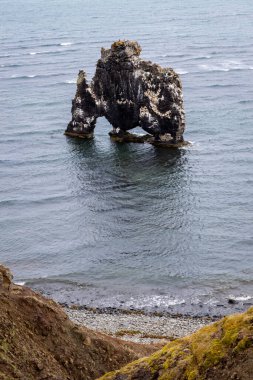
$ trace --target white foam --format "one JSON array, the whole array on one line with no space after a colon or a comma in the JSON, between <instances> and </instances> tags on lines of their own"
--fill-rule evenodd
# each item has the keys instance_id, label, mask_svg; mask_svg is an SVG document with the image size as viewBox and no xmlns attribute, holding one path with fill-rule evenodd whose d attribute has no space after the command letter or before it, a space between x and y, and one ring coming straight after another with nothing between
<instances>
[{"instance_id":1,"label":"white foam","mask_svg":"<svg viewBox=\"0 0 253 380\"><path fill-rule=\"evenodd\" d=\"M198 66L200 67L198 68L200 68L206 71L229 71L229 69L227 68L217 66L213 65L202 64Z\"/></svg>"},{"instance_id":2,"label":"white foam","mask_svg":"<svg viewBox=\"0 0 253 380\"><path fill-rule=\"evenodd\" d=\"M126 306L131 306L133 303L136 308L150 307L165 307L178 305L185 304L186 301L184 299L172 298L168 296L152 295L154 296L148 296L140 298L131 298L130 301L126 302Z\"/></svg>"},{"instance_id":3,"label":"white foam","mask_svg":"<svg viewBox=\"0 0 253 380\"><path fill-rule=\"evenodd\" d=\"M76 80L66 80L65 83L70 84L76 84Z\"/></svg>"},{"instance_id":4,"label":"white foam","mask_svg":"<svg viewBox=\"0 0 253 380\"><path fill-rule=\"evenodd\" d=\"M241 302L244 301L246 301L252 299L252 296L247 295L243 296L235 296L231 295L230 297L229 295L229 299L230 299Z\"/></svg>"},{"instance_id":5,"label":"white foam","mask_svg":"<svg viewBox=\"0 0 253 380\"><path fill-rule=\"evenodd\" d=\"M59 44L61 45L59 46L69 46L73 44L72 42L64 42Z\"/></svg>"},{"instance_id":6,"label":"white foam","mask_svg":"<svg viewBox=\"0 0 253 380\"><path fill-rule=\"evenodd\" d=\"M175 299L173 300L168 300L166 303L166 305L170 306L175 305L185 304L185 300L183 299L179 300L181 299Z\"/></svg>"},{"instance_id":7,"label":"white foam","mask_svg":"<svg viewBox=\"0 0 253 380\"><path fill-rule=\"evenodd\" d=\"M15 284L21 286L23 286L27 283L24 281L18 281L16 282L15 283Z\"/></svg>"},{"instance_id":8,"label":"white foam","mask_svg":"<svg viewBox=\"0 0 253 380\"><path fill-rule=\"evenodd\" d=\"M206 305L209 305L216 306L218 301L216 300L218 299L212 299L214 298L210 299L203 303Z\"/></svg>"},{"instance_id":9,"label":"white foam","mask_svg":"<svg viewBox=\"0 0 253 380\"><path fill-rule=\"evenodd\" d=\"M50 53L52 52L48 50L44 50L46 51L35 51L29 52L29 56L30 55L45 54Z\"/></svg>"},{"instance_id":10,"label":"white foam","mask_svg":"<svg viewBox=\"0 0 253 380\"><path fill-rule=\"evenodd\" d=\"M175 69L175 70L179 75L183 75L188 74L188 71L178 68L179 69Z\"/></svg>"},{"instance_id":11,"label":"white foam","mask_svg":"<svg viewBox=\"0 0 253 380\"><path fill-rule=\"evenodd\" d=\"M190 146L192 148L194 144L195 146L195 142L191 141L187 141L187 145L181 147L178 149L188 150L189 148Z\"/></svg>"},{"instance_id":12,"label":"white foam","mask_svg":"<svg viewBox=\"0 0 253 380\"><path fill-rule=\"evenodd\" d=\"M253 67L243 63L241 61L231 60L226 60L228 61L219 62L211 64L204 64L198 65L199 68L206 71L222 71L226 72L234 70L249 70L253 69Z\"/></svg>"},{"instance_id":13,"label":"white foam","mask_svg":"<svg viewBox=\"0 0 253 380\"><path fill-rule=\"evenodd\" d=\"M25 78L33 78L37 76L35 75L17 75L15 74L10 77L12 78L17 78L15 79L22 78L20 79Z\"/></svg>"}]
</instances>

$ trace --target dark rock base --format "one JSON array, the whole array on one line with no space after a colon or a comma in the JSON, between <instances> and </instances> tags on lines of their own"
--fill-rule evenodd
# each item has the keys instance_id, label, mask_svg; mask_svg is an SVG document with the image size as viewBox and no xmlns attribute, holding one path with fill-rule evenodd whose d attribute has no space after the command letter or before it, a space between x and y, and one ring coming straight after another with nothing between
<instances>
[{"instance_id":1,"label":"dark rock base","mask_svg":"<svg viewBox=\"0 0 253 380\"><path fill-rule=\"evenodd\" d=\"M139 135L127 132L121 133L116 133L112 131L108 133L111 139L111 140L117 143L138 143L142 144L147 143L157 147L166 148L180 148L186 146L190 146L191 144L190 142L184 141L185 140L176 143L171 141L163 140L165 141L155 139L154 137L148 134L143 135ZM94 138L94 134L92 133L83 133L71 132L65 131L65 135L69 137L73 137L78 138L85 140L89 140Z\"/></svg>"},{"instance_id":2,"label":"dark rock base","mask_svg":"<svg viewBox=\"0 0 253 380\"><path fill-rule=\"evenodd\" d=\"M83 139L91 139L95 136L94 135L91 131L91 133L82 133L72 132L66 131L65 130L64 135L71 137L75 137Z\"/></svg>"}]
</instances>

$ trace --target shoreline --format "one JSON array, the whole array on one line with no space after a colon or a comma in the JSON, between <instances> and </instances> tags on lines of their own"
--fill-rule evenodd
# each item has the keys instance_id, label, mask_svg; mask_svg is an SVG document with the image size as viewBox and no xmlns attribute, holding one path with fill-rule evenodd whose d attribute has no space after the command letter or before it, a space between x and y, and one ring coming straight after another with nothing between
<instances>
[{"instance_id":1,"label":"shoreline","mask_svg":"<svg viewBox=\"0 0 253 380\"><path fill-rule=\"evenodd\" d=\"M172 295L151 293L147 291L142 295L137 292L133 294L131 292L121 290L115 293L109 292L107 287L98 286L96 287L92 284L79 284L73 281L49 278L22 280L17 281L18 284L28 286L44 295L53 299L64 307L70 308L87 309L98 309L108 312L113 312L118 309L123 312L152 313L159 315L180 315L194 317L209 317L215 320L234 313L243 312L249 307L253 305L253 299L252 292L248 291L239 291L225 295L224 294L208 295L198 298L197 294L195 298L187 297L186 293ZM200 290L196 291L198 295Z\"/></svg>"},{"instance_id":2,"label":"shoreline","mask_svg":"<svg viewBox=\"0 0 253 380\"><path fill-rule=\"evenodd\" d=\"M147 313L127 310L113 309L81 308L73 306L71 307L64 307L65 312L71 320L77 324L102 333L128 341L145 344L158 343L164 344L175 339L180 338L193 333L202 327L210 324L221 318L201 317L195 317L180 315L173 315L157 313Z\"/></svg>"}]
</instances>

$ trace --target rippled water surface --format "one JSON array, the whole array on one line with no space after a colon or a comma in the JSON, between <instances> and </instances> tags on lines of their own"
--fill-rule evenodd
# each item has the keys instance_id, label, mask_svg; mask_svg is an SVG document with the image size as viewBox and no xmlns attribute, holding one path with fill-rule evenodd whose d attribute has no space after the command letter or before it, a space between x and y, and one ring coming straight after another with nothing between
<instances>
[{"instance_id":1,"label":"rippled water surface","mask_svg":"<svg viewBox=\"0 0 253 380\"><path fill-rule=\"evenodd\" d=\"M0 261L12 268L17 282L25 282L62 302L99 306L108 306L200 314L207 313L218 314L244 309L253 303L252 177L253 63L253 2L249 0L223 2L198 0L144 1L54 0L47 2L40 0L0 0L0 43L0 129L0 200L1 246ZM75 92L75 79L79 69L85 68L89 79L93 74L101 46L107 47L118 38L138 40L143 49L142 57L177 69L183 83L187 124L186 139L193 142L191 147L170 151L146 145L112 143L107 135L111 127L105 119L99 120L94 141L82 141L66 138L63 132L70 118L71 99Z\"/></svg>"}]
</instances>

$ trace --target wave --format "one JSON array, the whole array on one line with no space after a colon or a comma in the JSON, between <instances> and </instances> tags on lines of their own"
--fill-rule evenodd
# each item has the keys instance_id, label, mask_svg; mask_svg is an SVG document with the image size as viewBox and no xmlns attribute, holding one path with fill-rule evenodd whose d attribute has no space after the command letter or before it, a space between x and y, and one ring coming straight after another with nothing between
<instances>
[{"instance_id":1,"label":"wave","mask_svg":"<svg viewBox=\"0 0 253 380\"><path fill-rule=\"evenodd\" d=\"M94 287L91 284L83 282L73 280L69 278L63 277L65 278L55 277L48 277L47 275L43 275L42 277L30 279L26 281L26 284L29 284L29 286L47 285L50 284L54 285L61 284L68 286L72 286L74 287L81 288Z\"/></svg>"},{"instance_id":2,"label":"wave","mask_svg":"<svg viewBox=\"0 0 253 380\"><path fill-rule=\"evenodd\" d=\"M225 72L241 70L253 70L253 66L248 65L241 62L239 61L229 60L223 62L211 64L204 64L198 65L199 68L203 70L212 72L217 71L221 71Z\"/></svg>"},{"instance_id":3,"label":"wave","mask_svg":"<svg viewBox=\"0 0 253 380\"><path fill-rule=\"evenodd\" d=\"M19 75L21 76L17 75L12 75L11 78L14 79L21 79L30 78L34 78L38 76L36 75Z\"/></svg>"},{"instance_id":4,"label":"wave","mask_svg":"<svg viewBox=\"0 0 253 380\"><path fill-rule=\"evenodd\" d=\"M31 51L33 52L29 52L29 55L46 54L51 53L53 52L51 51Z\"/></svg>"},{"instance_id":5,"label":"wave","mask_svg":"<svg viewBox=\"0 0 253 380\"><path fill-rule=\"evenodd\" d=\"M180 75L184 75L190 73L188 71L178 68L179 69L175 69L176 73L178 73Z\"/></svg>"},{"instance_id":6,"label":"wave","mask_svg":"<svg viewBox=\"0 0 253 380\"><path fill-rule=\"evenodd\" d=\"M69 46L74 44L71 42L56 43L58 42L54 43L49 43L39 44L38 43L37 48L42 47L49 47L64 46ZM29 48L26 46L22 47L25 48Z\"/></svg>"},{"instance_id":7,"label":"wave","mask_svg":"<svg viewBox=\"0 0 253 380\"><path fill-rule=\"evenodd\" d=\"M207 88L227 88L234 87L238 87L238 85L236 84L226 84L216 83L214 84L206 85Z\"/></svg>"},{"instance_id":8,"label":"wave","mask_svg":"<svg viewBox=\"0 0 253 380\"><path fill-rule=\"evenodd\" d=\"M32 51L27 54L31 55L41 55L45 54L52 55L58 54L59 55L65 55L70 52L75 51L76 51L76 48L71 49L53 50L36 51ZM28 53L24 53L26 54Z\"/></svg>"},{"instance_id":9,"label":"wave","mask_svg":"<svg viewBox=\"0 0 253 380\"><path fill-rule=\"evenodd\" d=\"M17 67L26 66L23 64L1 64L0 66L1 68L5 68L6 66L6 68L11 67Z\"/></svg>"},{"instance_id":10,"label":"wave","mask_svg":"<svg viewBox=\"0 0 253 380\"><path fill-rule=\"evenodd\" d=\"M77 84L76 79L74 80L75 79L72 80L67 80L63 83L70 84L76 84L76 82Z\"/></svg>"},{"instance_id":11,"label":"wave","mask_svg":"<svg viewBox=\"0 0 253 380\"><path fill-rule=\"evenodd\" d=\"M174 298L166 296L154 295L152 296L148 296L139 298L135 298L131 297L130 300L125 302L126 307L127 306L131 306L134 302L134 304L137 309L139 308L152 307L150 308L157 307L166 307L170 306L183 305L186 303L185 299Z\"/></svg>"},{"instance_id":12,"label":"wave","mask_svg":"<svg viewBox=\"0 0 253 380\"><path fill-rule=\"evenodd\" d=\"M33 51L29 52L29 55L47 54L62 53L62 50L44 50L40 51ZM74 44L71 42L63 42L63 43L52 45L42 45L42 47L45 46L70 46Z\"/></svg>"},{"instance_id":13,"label":"wave","mask_svg":"<svg viewBox=\"0 0 253 380\"><path fill-rule=\"evenodd\" d=\"M61 50L56 50L52 51L48 50L43 50L45 51L35 51L29 52L29 55L33 55L52 54L61 53Z\"/></svg>"},{"instance_id":14,"label":"wave","mask_svg":"<svg viewBox=\"0 0 253 380\"><path fill-rule=\"evenodd\" d=\"M74 44L71 42L64 42L59 44L61 45L59 46L69 46Z\"/></svg>"},{"instance_id":15,"label":"wave","mask_svg":"<svg viewBox=\"0 0 253 380\"><path fill-rule=\"evenodd\" d=\"M15 284L18 285L23 286L27 283L24 281L16 281Z\"/></svg>"},{"instance_id":16,"label":"wave","mask_svg":"<svg viewBox=\"0 0 253 380\"><path fill-rule=\"evenodd\" d=\"M177 54L177 53L173 54L164 54L159 57L166 58L182 58L186 56L186 54L180 53Z\"/></svg>"},{"instance_id":17,"label":"wave","mask_svg":"<svg viewBox=\"0 0 253 380\"><path fill-rule=\"evenodd\" d=\"M10 77L12 79L25 79L38 78L53 77L57 77L65 74L60 73L56 73L54 74L42 74L34 75L36 74L22 75L17 75L15 74ZM8 78L3 78L6 79L10 79ZM73 82L76 83L76 82L77 81Z\"/></svg>"}]
</instances>

